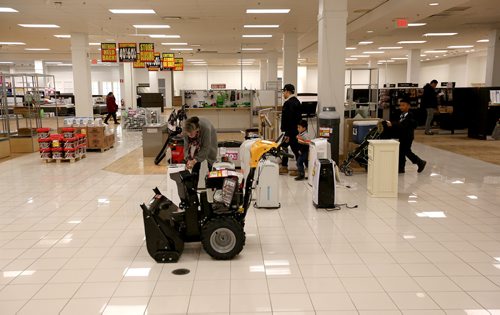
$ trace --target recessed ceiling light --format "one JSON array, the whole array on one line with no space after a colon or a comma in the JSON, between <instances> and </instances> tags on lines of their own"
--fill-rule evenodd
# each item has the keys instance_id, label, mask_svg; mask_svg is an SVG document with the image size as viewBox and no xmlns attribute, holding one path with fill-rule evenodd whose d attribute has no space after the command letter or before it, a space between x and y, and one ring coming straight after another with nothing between
<instances>
[{"instance_id":1,"label":"recessed ceiling light","mask_svg":"<svg viewBox=\"0 0 500 315\"><path fill-rule=\"evenodd\" d=\"M243 48L240 50L245 51L261 51L264 49L262 48Z\"/></svg>"},{"instance_id":2,"label":"recessed ceiling light","mask_svg":"<svg viewBox=\"0 0 500 315\"><path fill-rule=\"evenodd\" d=\"M428 37L443 36L453 36L459 34L455 32L447 32L449 33L444 32L442 33L427 33L422 36L424 36Z\"/></svg>"},{"instance_id":3,"label":"recessed ceiling light","mask_svg":"<svg viewBox=\"0 0 500 315\"><path fill-rule=\"evenodd\" d=\"M472 45L456 45L454 46L449 46L446 48L453 49L462 49L475 47Z\"/></svg>"},{"instance_id":4,"label":"recessed ceiling light","mask_svg":"<svg viewBox=\"0 0 500 315\"><path fill-rule=\"evenodd\" d=\"M347 47L344 49L349 50L355 50L358 48L352 47Z\"/></svg>"},{"instance_id":5,"label":"recessed ceiling light","mask_svg":"<svg viewBox=\"0 0 500 315\"><path fill-rule=\"evenodd\" d=\"M408 23L408 27L415 27L424 26L428 23Z\"/></svg>"},{"instance_id":6,"label":"recessed ceiling light","mask_svg":"<svg viewBox=\"0 0 500 315\"><path fill-rule=\"evenodd\" d=\"M349 57L354 58L368 58L371 56L367 55L352 55Z\"/></svg>"},{"instance_id":7,"label":"recessed ceiling light","mask_svg":"<svg viewBox=\"0 0 500 315\"><path fill-rule=\"evenodd\" d=\"M358 60L358 58L348 57L350 58L345 58L346 61L354 61Z\"/></svg>"},{"instance_id":8,"label":"recessed ceiling light","mask_svg":"<svg viewBox=\"0 0 500 315\"><path fill-rule=\"evenodd\" d=\"M480 40L476 41L479 43L488 43L489 41L489 39L482 39Z\"/></svg>"},{"instance_id":9,"label":"recessed ceiling light","mask_svg":"<svg viewBox=\"0 0 500 315\"><path fill-rule=\"evenodd\" d=\"M170 27L170 25L133 25L134 28L139 29L169 29Z\"/></svg>"},{"instance_id":10,"label":"recessed ceiling light","mask_svg":"<svg viewBox=\"0 0 500 315\"><path fill-rule=\"evenodd\" d=\"M156 34L152 34L148 36L151 38L180 38L180 35L172 35Z\"/></svg>"},{"instance_id":11,"label":"recessed ceiling light","mask_svg":"<svg viewBox=\"0 0 500 315\"><path fill-rule=\"evenodd\" d=\"M373 33L375 31L371 30L368 30L367 33Z\"/></svg>"},{"instance_id":12,"label":"recessed ceiling light","mask_svg":"<svg viewBox=\"0 0 500 315\"><path fill-rule=\"evenodd\" d=\"M437 6L440 4L436 2L433 3L429 3L429 6Z\"/></svg>"},{"instance_id":13,"label":"recessed ceiling light","mask_svg":"<svg viewBox=\"0 0 500 315\"><path fill-rule=\"evenodd\" d=\"M51 49L47 48L25 48L25 50L30 51L48 51Z\"/></svg>"},{"instance_id":14,"label":"recessed ceiling light","mask_svg":"<svg viewBox=\"0 0 500 315\"><path fill-rule=\"evenodd\" d=\"M290 9L248 9L247 8L246 13L253 14L286 14L290 12Z\"/></svg>"},{"instance_id":15,"label":"recessed ceiling light","mask_svg":"<svg viewBox=\"0 0 500 315\"><path fill-rule=\"evenodd\" d=\"M109 9L110 12L114 14L156 14L156 12L154 10L150 9Z\"/></svg>"},{"instance_id":16,"label":"recessed ceiling light","mask_svg":"<svg viewBox=\"0 0 500 315\"><path fill-rule=\"evenodd\" d=\"M194 49L192 48L172 48L169 50L174 51L191 51Z\"/></svg>"},{"instance_id":17,"label":"recessed ceiling light","mask_svg":"<svg viewBox=\"0 0 500 315\"><path fill-rule=\"evenodd\" d=\"M408 58L406 57L395 57L391 58L391 60L408 60Z\"/></svg>"},{"instance_id":18,"label":"recessed ceiling light","mask_svg":"<svg viewBox=\"0 0 500 315\"><path fill-rule=\"evenodd\" d=\"M399 41L398 44L419 44L426 43L426 41L421 41L415 40L417 41Z\"/></svg>"},{"instance_id":19,"label":"recessed ceiling light","mask_svg":"<svg viewBox=\"0 0 500 315\"><path fill-rule=\"evenodd\" d=\"M27 45L23 42L0 42L0 45Z\"/></svg>"},{"instance_id":20,"label":"recessed ceiling light","mask_svg":"<svg viewBox=\"0 0 500 315\"><path fill-rule=\"evenodd\" d=\"M62 64L62 62L57 61L59 62L48 61L44 63L47 64Z\"/></svg>"},{"instance_id":21,"label":"recessed ceiling light","mask_svg":"<svg viewBox=\"0 0 500 315\"><path fill-rule=\"evenodd\" d=\"M394 50L401 49L404 47L398 46L390 46L386 47L380 47L377 49L382 50Z\"/></svg>"},{"instance_id":22,"label":"recessed ceiling light","mask_svg":"<svg viewBox=\"0 0 500 315\"><path fill-rule=\"evenodd\" d=\"M244 25L244 28L279 28L279 25Z\"/></svg>"},{"instance_id":23,"label":"recessed ceiling light","mask_svg":"<svg viewBox=\"0 0 500 315\"><path fill-rule=\"evenodd\" d=\"M19 26L27 28L60 28L60 26L53 24L18 24Z\"/></svg>"},{"instance_id":24,"label":"recessed ceiling light","mask_svg":"<svg viewBox=\"0 0 500 315\"><path fill-rule=\"evenodd\" d=\"M18 11L12 8L6 7L0 7L0 12L3 13L14 13L18 12Z\"/></svg>"},{"instance_id":25,"label":"recessed ceiling light","mask_svg":"<svg viewBox=\"0 0 500 315\"><path fill-rule=\"evenodd\" d=\"M194 47L201 47L201 45L199 44L192 44L189 46Z\"/></svg>"},{"instance_id":26,"label":"recessed ceiling light","mask_svg":"<svg viewBox=\"0 0 500 315\"><path fill-rule=\"evenodd\" d=\"M430 51L425 51L426 54L437 54L446 53L449 51L445 50L428 50Z\"/></svg>"},{"instance_id":27,"label":"recessed ceiling light","mask_svg":"<svg viewBox=\"0 0 500 315\"><path fill-rule=\"evenodd\" d=\"M366 45L373 44L373 41L362 41L357 44L361 45Z\"/></svg>"},{"instance_id":28,"label":"recessed ceiling light","mask_svg":"<svg viewBox=\"0 0 500 315\"><path fill-rule=\"evenodd\" d=\"M367 51L363 52L363 54L383 54L386 52L382 51Z\"/></svg>"},{"instance_id":29,"label":"recessed ceiling light","mask_svg":"<svg viewBox=\"0 0 500 315\"><path fill-rule=\"evenodd\" d=\"M189 44L187 43L161 43L161 45L170 46L185 46Z\"/></svg>"},{"instance_id":30,"label":"recessed ceiling light","mask_svg":"<svg viewBox=\"0 0 500 315\"><path fill-rule=\"evenodd\" d=\"M71 38L71 35L65 34L67 35L54 35L54 37L59 38Z\"/></svg>"},{"instance_id":31,"label":"recessed ceiling light","mask_svg":"<svg viewBox=\"0 0 500 315\"><path fill-rule=\"evenodd\" d=\"M61 64L57 64L57 66L72 66L72 64L68 63L59 63Z\"/></svg>"},{"instance_id":32,"label":"recessed ceiling light","mask_svg":"<svg viewBox=\"0 0 500 315\"><path fill-rule=\"evenodd\" d=\"M1 61L0 64L13 64L13 62L9 62Z\"/></svg>"},{"instance_id":33,"label":"recessed ceiling light","mask_svg":"<svg viewBox=\"0 0 500 315\"><path fill-rule=\"evenodd\" d=\"M271 35L242 35L243 38L270 38L274 36Z\"/></svg>"}]
</instances>

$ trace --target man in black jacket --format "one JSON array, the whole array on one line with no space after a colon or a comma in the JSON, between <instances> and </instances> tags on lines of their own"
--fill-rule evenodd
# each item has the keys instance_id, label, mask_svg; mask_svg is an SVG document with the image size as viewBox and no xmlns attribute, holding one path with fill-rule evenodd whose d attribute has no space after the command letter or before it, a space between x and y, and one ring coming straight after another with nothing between
<instances>
[{"instance_id":1,"label":"man in black jacket","mask_svg":"<svg viewBox=\"0 0 500 315\"><path fill-rule=\"evenodd\" d=\"M387 125L391 128L394 135L398 138L400 143L399 152L399 173L405 173L405 169L406 157L408 157L412 163L418 166L417 172L420 173L425 169L426 162L413 153L411 149L412 143L414 139L414 131L418 125L412 113L409 112L410 106L410 100L404 97L400 101L399 105L401 112L400 120L397 122L387 122Z\"/></svg>"},{"instance_id":2,"label":"man in black jacket","mask_svg":"<svg viewBox=\"0 0 500 315\"><path fill-rule=\"evenodd\" d=\"M436 110L438 105L438 102L436 88L438 82L437 80L433 80L424 86L424 90L421 102L422 107L426 109L427 113L425 128L425 134L429 135L433 135L431 128L431 124Z\"/></svg>"},{"instance_id":3,"label":"man in black jacket","mask_svg":"<svg viewBox=\"0 0 500 315\"><path fill-rule=\"evenodd\" d=\"M300 102L295 95L295 87L291 84L286 84L282 90L285 101L283 105L281 120L281 131L284 132L283 147L285 148L290 147L296 158L298 157L298 146L297 137L298 133L297 126L301 119ZM282 157L282 165L280 169L280 174L288 174L288 157ZM297 176L299 173L291 171L290 176Z\"/></svg>"}]
</instances>

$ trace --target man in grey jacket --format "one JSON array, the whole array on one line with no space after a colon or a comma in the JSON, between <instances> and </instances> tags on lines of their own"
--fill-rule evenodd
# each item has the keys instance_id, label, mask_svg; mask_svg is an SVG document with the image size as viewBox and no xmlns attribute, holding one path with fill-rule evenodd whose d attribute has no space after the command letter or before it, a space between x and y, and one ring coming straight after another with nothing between
<instances>
[{"instance_id":1,"label":"man in grey jacket","mask_svg":"<svg viewBox=\"0 0 500 315\"><path fill-rule=\"evenodd\" d=\"M191 169L193 174L196 174L196 183L198 183L201 164L203 161L207 160L209 170L211 170L212 164L216 161L218 144L217 141L217 134L216 130L209 120L201 117L193 116L185 121L184 128L184 158L186 161L186 169Z\"/></svg>"}]
</instances>

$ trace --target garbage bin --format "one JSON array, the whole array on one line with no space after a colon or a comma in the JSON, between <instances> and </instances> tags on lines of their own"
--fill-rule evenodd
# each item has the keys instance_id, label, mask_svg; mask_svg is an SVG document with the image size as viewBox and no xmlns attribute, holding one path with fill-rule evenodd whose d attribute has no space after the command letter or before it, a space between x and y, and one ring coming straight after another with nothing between
<instances>
[{"instance_id":1,"label":"garbage bin","mask_svg":"<svg viewBox=\"0 0 500 315\"><path fill-rule=\"evenodd\" d=\"M319 113L318 118L318 133L319 137L328 139L331 145L331 157L337 165L339 165L339 161L340 121L340 113L336 112L335 107L323 107L323 110Z\"/></svg>"}]
</instances>

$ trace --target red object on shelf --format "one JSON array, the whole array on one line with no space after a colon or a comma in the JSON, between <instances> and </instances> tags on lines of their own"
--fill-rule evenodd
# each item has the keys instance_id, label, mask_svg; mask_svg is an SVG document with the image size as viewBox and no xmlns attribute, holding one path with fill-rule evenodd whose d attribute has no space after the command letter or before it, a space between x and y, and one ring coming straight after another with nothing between
<instances>
[{"instance_id":1,"label":"red object on shelf","mask_svg":"<svg viewBox=\"0 0 500 315\"><path fill-rule=\"evenodd\" d=\"M72 152L73 150L73 152L77 150L77 148L64 148L63 151L68 152Z\"/></svg>"},{"instance_id":2,"label":"red object on shelf","mask_svg":"<svg viewBox=\"0 0 500 315\"><path fill-rule=\"evenodd\" d=\"M50 138L39 138L38 141L39 143L46 142L50 142L53 140Z\"/></svg>"},{"instance_id":3,"label":"red object on shelf","mask_svg":"<svg viewBox=\"0 0 500 315\"><path fill-rule=\"evenodd\" d=\"M77 141L77 138L75 137L71 137L73 138L64 138L63 141L66 142L73 142Z\"/></svg>"},{"instance_id":4,"label":"red object on shelf","mask_svg":"<svg viewBox=\"0 0 500 315\"><path fill-rule=\"evenodd\" d=\"M39 151L41 153L51 152L53 150L50 148L40 148Z\"/></svg>"},{"instance_id":5,"label":"red object on shelf","mask_svg":"<svg viewBox=\"0 0 500 315\"><path fill-rule=\"evenodd\" d=\"M65 127L61 129L63 133L66 132L75 132L76 130L76 128L70 127Z\"/></svg>"},{"instance_id":6,"label":"red object on shelf","mask_svg":"<svg viewBox=\"0 0 500 315\"><path fill-rule=\"evenodd\" d=\"M171 163L174 164L180 164L183 162L184 158L184 145L181 144L171 145Z\"/></svg>"}]
</instances>

